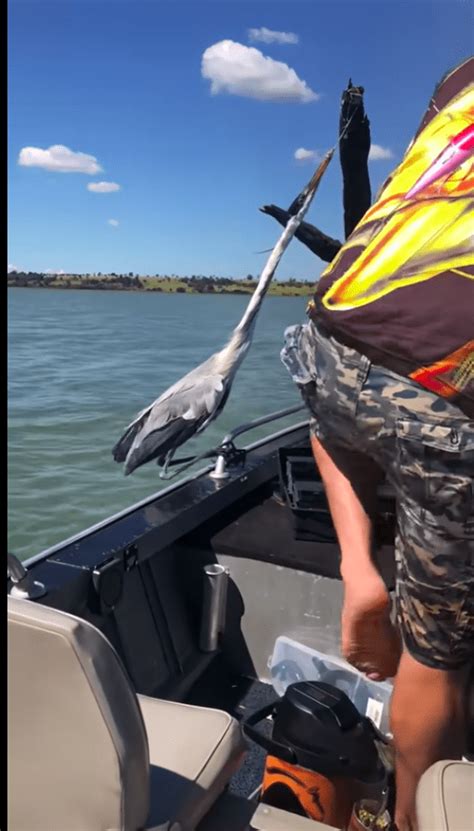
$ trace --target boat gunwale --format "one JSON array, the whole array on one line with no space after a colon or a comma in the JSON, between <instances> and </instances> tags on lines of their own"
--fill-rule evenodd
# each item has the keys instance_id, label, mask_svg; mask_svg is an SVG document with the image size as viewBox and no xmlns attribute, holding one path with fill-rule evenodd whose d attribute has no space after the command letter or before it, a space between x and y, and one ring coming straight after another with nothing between
<instances>
[{"instance_id":1,"label":"boat gunwale","mask_svg":"<svg viewBox=\"0 0 474 831\"><path fill-rule=\"evenodd\" d=\"M197 471L177 481L132 505L108 517L68 538L61 541L22 561L23 566L27 569L41 561L57 554L66 547L81 541L86 537L96 533L117 521L157 501L179 489L203 477L214 469L214 462L201 468ZM243 450L247 453L257 450L266 444L283 437L287 434L301 430L308 426L308 419L289 426L244 446ZM225 487L227 479L220 485Z\"/></svg>"}]
</instances>

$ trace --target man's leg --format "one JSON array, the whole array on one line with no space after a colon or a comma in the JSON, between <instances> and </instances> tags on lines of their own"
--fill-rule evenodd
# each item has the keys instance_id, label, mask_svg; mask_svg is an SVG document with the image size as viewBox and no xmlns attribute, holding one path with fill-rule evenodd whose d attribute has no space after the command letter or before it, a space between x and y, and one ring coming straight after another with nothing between
<instances>
[{"instance_id":1,"label":"man's leg","mask_svg":"<svg viewBox=\"0 0 474 831\"><path fill-rule=\"evenodd\" d=\"M400 663L391 703L391 730L393 734L396 757L397 798L395 820L398 831L417 831L415 800L418 782L423 773L436 761L461 757L465 749L465 700L466 670L436 670L417 661L404 650Z\"/></svg>"},{"instance_id":2,"label":"man's leg","mask_svg":"<svg viewBox=\"0 0 474 831\"><path fill-rule=\"evenodd\" d=\"M370 509L366 507L360 482L367 482L365 470L349 469L340 453L333 451L333 444L351 445L365 464L365 451L379 462L391 480L397 496L397 617L405 648L396 677L391 718L397 753L397 797L396 814L400 831L416 829L415 794L419 778L432 763L444 756L459 756L462 750L464 671L474 657L474 511L472 481L474 465L474 427L455 406L402 377L374 365L367 366L353 353L332 340L326 344L321 337L318 343L316 374L318 382L311 408L320 441L313 440L313 450L325 484L343 559L342 574L346 588L342 631L353 635L353 663L364 670L369 662L383 670L378 643L384 656L391 653L385 618L381 615L371 559ZM373 623L364 625L369 618L362 599L369 597ZM345 641L345 655L351 654L351 637Z\"/></svg>"},{"instance_id":3,"label":"man's leg","mask_svg":"<svg viewBox=\"0 0 474 831\"><path fill-rule=\"evenodd\" d=\"M399 636L390 619L390 596L372 558L372 517L375 511L377 485L380 480L380 470L371 459L360 454L325 446L313 435L311 439L313 454L324 484L333 521L341 551L341 574L344 584L344 602L342 616L342 651L347 660L375 681L396 675L401 649Z\"/></svg>"},{"instance_id":4,"label":"man's leg","mask_svg":"<svg viewBox=\"0 0 474 831\"><path fill-rule=\"evenodd\" d=\"M397 513L398 531L395 545L397 564L397 613L404 646L391 704L391 724L396 754L396 821L399 831L416 831L415 795L420 776L435 762L447 758L460 758L467 748L466 691L468 672L474 653L474 554L472 480L474 460L474 437L470 424L461 418L451 419L450 412L442 422L429 421L430 411L426 421L411 419L399 423L398 451L391 471L398 497Z\"/></svg>"},{"instance_id":5,"label":"man's leg","mask_svg":"<svg viewBox=\"0 0 474 831\"><path fill-rule=\"evenodd\" d=\"M376 470L359 455L325 446L313 435L312 444L313 452L324 483L342 554L341 572L344 581L345 593L342 621L343 651L348 660L363 671L376 667L380 677L394 676L399 655L399 638L388 619L389 596L371 558L372 514L371 492L373 497L377 482ZM465 697L467 669L436 669L417 660L405 650L399 663L391 707L391 725L396 753L396 777L397 787L396 820L398 831L416 831L415 795L420 776L435 762L444 758L458 758L463 754L466 734ZM429 661L448 662L452 651L465 650L461 609L469 589L465 580L471 570L468 565L466 574L456 568L460 581L454 595L445 574L434 572L440 581L439 589L427 595L423 576L431 585L430 564L432 558L421 543L436 551L440 542L430 534L430 522L425 522L416 533L412 522L401 505L401 532L396 540L399 551L399 578L402 584L399 612L404 630L414 648L418 646ZM457 540L454 561L468 563L469 541ZM453 620L444 624L425 609L436 609L441 598L446 611L450 611ZM421 582L413 582L413 567ZM449 642L442 639L445 631L450 635ZM387 668L387 660L392 656L392 665Z\"/></svg>"}]
</instances>

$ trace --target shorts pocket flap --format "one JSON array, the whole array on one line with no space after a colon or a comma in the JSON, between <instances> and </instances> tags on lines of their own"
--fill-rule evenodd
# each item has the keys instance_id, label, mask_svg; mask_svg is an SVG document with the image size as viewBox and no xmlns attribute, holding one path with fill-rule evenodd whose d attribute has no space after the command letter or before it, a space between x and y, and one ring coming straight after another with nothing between
<instances>
[{"instance_id":1,"label":"shorts pocket flap","mask_svg":"<svg viewBox=\"0 0 474 831\"><path fill-rule=\"evenodd\" d=\"M407 441L412 441L447 452L458 452L474 451L474 431L472 422L457 424L447 424L424 422L413 419L398 419L396 425L396 433L398 438Z\"/></svg>"}]
</instances>

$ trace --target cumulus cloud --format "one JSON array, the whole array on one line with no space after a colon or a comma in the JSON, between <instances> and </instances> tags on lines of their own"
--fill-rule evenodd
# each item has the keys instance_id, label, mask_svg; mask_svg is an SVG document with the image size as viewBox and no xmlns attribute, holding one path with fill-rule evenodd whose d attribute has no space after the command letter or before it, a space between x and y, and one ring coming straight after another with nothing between
<instances>
[{"instance_id":1,"label":"cumulus cloud","mask_svg":"<svg viewBox=\"0 0 474 831\"><path fill-rule=\"evenodd\" d=\"M20 270L17 265L12 264L8 264L8 273L14 272L18 272Z\"/></svg>"},{"instance_id":2,"label":"cumulus cloud","mask_svg":"<svg viewBox=\"0 0 474 831\"><path fill-rule=\"evenodd\" d=\"M297 34L290 32L282 32L271 30L265 27L259 28L250 28L248 31L248 37L251 42L257 42L287 44L296 44L300 41Z\"/></svg>"},{"instance_id":3,"label":"cumulus cloud","mask_svg":"<svg viewBox=\"0 0 474 831\"><path fill-rule=\"evenodd\" d=\"M389 159L393 158L393 152L389 148L385 148L379 145L372 143L370 149L369 156L369 160L380 160Z\"/></svg>"},{"instance_id":4,"label":"cumulus cloud","mask_svg":"<svg viewBox=\"0 0 474 831\"><path fill-rule=\"evenodd\" d=\"M319 96L309 88L305 81L301 80L293 69L283 62L278 62L264 55L257 49L229 40L224 40L210 46L203 52L201 71L204 78L211 81L211 94L226 93L264 101L285 102L300 102L304 103L317 100Z\"/></svg>"},{"instance_id":5,"label":"cumulus cloud","mask_svg":"<svg viewBox=\"0 0 474 831\"><path fill-rule=\"evenodd\" d=\"M113 219L108 219L108 221L107 221L109 225L115 227L119 226L119 221L116 219L115 219L111 218Z\"/></svg>"},{"instance_id":6,"label":"cumulus cloud","mask_svg":"<svg viewBox=\"0 0 474 831\"><path fill-rule=\"evenodd\" d=\"M45 274L54 275L64 275L66 272L62 269L45 269L44 272Z\"/></svg>"},{"instance_id":7,"label":"cumulus cloud","mask_svg":"<svg viewBox=\"0 0 474 831\"><path fill-rule=\"evenodd\" d=\"M294 154L294 158L299 161L313 161L318 159L319 155L317 151L301 147L296 150Z\"/></svg>"},{"instance_id":8,"label":"cumulus cloud","mask_svg":"<svg viewBox=\"0 0 474 831\"><path fill-rule=\"evenodd\" d=\"M119 184L112 182L100 181L102 182L92 182L87 185L87 189L92 192L99 193L106 193L118 191L122 188Z\"/></svg>"},{"instance_id":9,"label":"cumulus cloud","mask_svg":"<svg viewBox=\"0 0 474 831\"><path fill-rule=\"evenodd\" d=\"M21 149L18 159L18 164L27 167L39 167L51 171L65 173L82 173L92 175L96 174L102 170L95 157L91 155L80 152L76 152L63 145L53 145L47 149L43 149L35 147L25 147Z\"/></svg>"}]
</instances>

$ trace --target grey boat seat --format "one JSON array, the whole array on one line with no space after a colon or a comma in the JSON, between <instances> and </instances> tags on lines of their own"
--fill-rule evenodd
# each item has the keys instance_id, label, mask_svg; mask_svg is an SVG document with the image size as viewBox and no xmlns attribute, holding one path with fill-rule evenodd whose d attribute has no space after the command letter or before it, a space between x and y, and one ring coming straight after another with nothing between
<instances>
[{"instance_id":1,"label":"grey boat seat","mask_svg":"<svg viewBox=\"0 0 474 831\"><path fill-rule=\"evenodd\" d=\"M122 663L112 646L97 628L79 618L36 603L8 597L8 831L158 831L193 831L215 802L242 761L245 746L238 723L228 713L135 695Z\"/></svg>"},{"instance_id":2,"label":"grey boat seat","mask_svg":"<svg viewBox=\"0 0 474 831\"><path fill-rule=\"evenodd\" d=\"M446 760L437 762L429 768L421 778L417 791L417 811L419 831L472 831L474 827L474 763L466 761L454 760Z\"/></svg>"}]
</instances>

